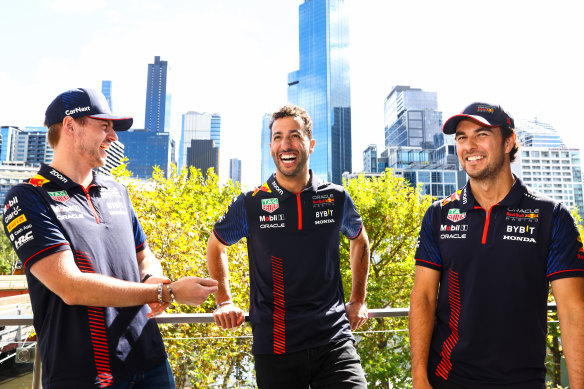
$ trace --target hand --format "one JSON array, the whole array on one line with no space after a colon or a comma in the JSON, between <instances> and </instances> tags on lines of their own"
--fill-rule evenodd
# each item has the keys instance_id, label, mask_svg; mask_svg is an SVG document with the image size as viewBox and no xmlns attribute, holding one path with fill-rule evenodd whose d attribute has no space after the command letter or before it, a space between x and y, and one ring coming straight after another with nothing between
<instances>
[{"instance_id":1,"label":"hand","mask_svg":"<svg viewBox=\"0 0 584 389\"><path fill-rule=\"evenodd\" d=\"M210 294L215 293L218 289L218 282L215 280L206 278L190 277L184 277L174 282L170 285L177 303L186 304L194 306L202 304Z\"/></svg>"},{"instance_id":2,"label":"hand","mask_svg":"<svg viewBox=\"0 0 584 389\"><path fill-rule=\"evenodd\" d=\"M243 311L232 303L228 303L218 308L213 312L213 316L216 324L220 327L224 329L234 328L240 326L244 321L244 315Z\"/></svg>"},{"instance_id":3,"label":"hand","mask_svg":"<svg viewBox=\"0 0 584 389\"><path fill-rule=\"evenodd\" d=\"M364 304L355 302L348 302L346 305L346 310L347 316L350 322L351 330L356 330L365 323L368 319L368 312L367 308Z\"/></svg>"},{"instance_id":4,"label":"hand","mask_svg":"<svg viewBox=\"0 0 584 389\"><path fill-rule=\"evenodd\" d=\"M151 310L151 311L148 315L149 319L157 316L164 312L169 305L170 307L170 303L162 303L154 302L148 304ZM143 283L148 284L157 284L161 283L168 284L172 281L166 277L162 276L151 276Z\"/></svg>"}]
</instances>

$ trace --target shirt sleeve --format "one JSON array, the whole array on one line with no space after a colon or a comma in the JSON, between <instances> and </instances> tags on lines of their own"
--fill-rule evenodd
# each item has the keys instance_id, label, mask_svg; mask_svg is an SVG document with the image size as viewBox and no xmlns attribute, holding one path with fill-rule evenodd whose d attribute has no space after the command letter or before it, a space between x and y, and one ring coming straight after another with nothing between
<instances>
[{"instance_id":1,"label":"shirt sleeve","mask_svg":"<svg viewBox=\"0 0 584 389\"><path fill-rule=\"evenodd\" d=\"M341 231L347 238L352 240L356 238L360 235L362 228L363 223L361 217L357 211L353 201L348 192L345 192L345 197L343 205L343 217L341 227Z\"/></svg>"},{"instance_id":2,"label":"shirt sleeve","mask_svg":"<svg viewBox=\"0 0 584 389\"><path fill-rule=\"evenodd\" d=\"M225 245L231 245L236 243L244 237L248 237L249 233L247 219L244 194L240 194L230 205L227 211L215 225L213 231L217 239Z\"/></svg>"},{"instance_id":3,"label":"shirt sleeve","mask_svg":"<svg viewBox=\"0 0 584 389\"><path fill-rule=\"evenodd\" d=\"M4 205L3 221L4 229L18 257L23 264L25 268L29 268L40 259L57 252L70 249L70 245L60 227L56 222L54 216L46 204L34 190L23 185L19 185L10 190L6 197Z\"/></svg>"},{"instance_id":4,"label":"shirt sleeve","mask_svg":"<svg viewBox=\"0 0 584 389\"><path fill-rule=\"evenodd\" d=\"M415 256L416 265L428 267L437 270L442 270L443 263L439 248L433 232L433 219L435 215L435 205L429 207L424 216L419 234Z\"/></svg>"},{"instance_id":5,"label":"shirt sleeve","mask_svg":"<svg viewBox=\"0 0 584 389\"><path fill-rule=\"evenodd\" d=\"M550 281L557 279L569 277L584 277L584 255L582 243L578 228L572 216L567 208L563 204L559 204L554 208L550 243L547 258L547 276Z\"/></svg>"},{"instance_id":6,"label":"shirt sleeve","mask_svg":"<svg viewBox=\"0 0 584 389\"><path fill-rule=\"evenodd\" d=\"M130 208L134 235L136 251L137 253L143 250L147 247L147 238L145 233L136 215L133 207L130 201Z\"/></svg>"}]
</instances>

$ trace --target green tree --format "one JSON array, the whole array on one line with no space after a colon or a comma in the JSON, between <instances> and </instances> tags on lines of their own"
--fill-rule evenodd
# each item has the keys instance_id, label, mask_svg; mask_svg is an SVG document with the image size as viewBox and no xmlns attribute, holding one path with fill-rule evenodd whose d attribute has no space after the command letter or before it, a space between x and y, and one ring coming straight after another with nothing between
<instances>
[{"instance_id":1,"label":"green tree","mask_svg":"<svg viewBox=\"0 0 584 389\"><path fill-rule=\"evenodd\" d=\"M16 257L12 247L11 243L3 230L0 234L0 274L11 274L12 270L12 266L14 261Z\"/></svg>"},{"instance_id":2,"label":"green tree","mask_svg":"<svg viewBox=\"0 0 584 389\"><path fill-rule=\"evenodd\" d=\"M377 177L369 178L362 176L345 182L345 187L350 194L361 216L370 241L371 259L367 298L367 307L374 308L407 307L414 277L414 257L418 233L424 213L431 203L430 196L423 196L404 179L394 175L390 169ZM407 318L369 320L362 333L357 333L357 349L360 354L370 387L387 387L390 382L394 388L411 388L409 341L407 330ZM345 290L350 292L349 240L343 237L341 243L341 266Z\"/></svg>"},{"instance_id":3,"label":"green tree","mask_svg":"<svg viewBox=\"0 0 584 389\"><path fill-rule=\"evenodd\" d=\"M229 182L223 186L219 185L217 176L210 169L205 178L197 168L178 172L174 168L167 179L159 169L155 169L152 179L148 183L127 181L127 185L135 210L148 238L148 244L161 263L167 276L172 279L188 276L208 277L206 261L206 244L214 224L226 210L229 203L240 193L240 189ZM233 331L224 331L214 324L161 325L161 331L165 340L170 361L175 375L177 387L206 387L214 383L223 383L223 387L235 387L253 378L251 358L250 326L244 325ZM248 288L249 282L246 245L244 241L228 248L231 287L235 304L248 311ZM212 297L199 307L173 304L166 313L195 313L212 312L216 304ZM113 173L122 180L128 178L129 172L122 166Z\"/></svg>"}]
</instances>

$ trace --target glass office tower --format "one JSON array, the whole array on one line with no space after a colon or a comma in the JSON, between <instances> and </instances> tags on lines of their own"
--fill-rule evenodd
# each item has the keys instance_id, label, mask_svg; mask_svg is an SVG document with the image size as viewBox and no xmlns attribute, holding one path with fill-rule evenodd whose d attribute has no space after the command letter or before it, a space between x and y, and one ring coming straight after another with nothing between
<instances>
[{"instance_id":1,"label":"glass office tower","mask_svg":"<svg viewBox=\"0 0 584 389\"><path fill-rule=\"evenodd\" d=\"M165 126L166 104L167 103L166 92L167 74L168 62L160 60L160 56L155 56L154 64L148 64L147 89L146 101L145 118L144 126L146 130L157 132L165 132Z\"/></svg>"},{"instance_id":2,"label":"glass office tower","mask_svg":"<svg viewBox=\"0 0 584 389\"><path fill-rule=\"evenodd\" d=\"M102 93L105 97L107 101L111 111L113 112L112 97L112 81L110 80L103 80L102 82L102 86L101 91Z\"/></svg>"},{"instance_id":3,"label":"glass office tower","mask_svg":"<svg viewBox=\"0 0 584 389\"><path fill-rule=\"evenodd\" d=\"M269 145L271 141L271 131L269 125L271 118L271 114L265 113L262 119L261 144L261 181L262 183L266 182L269 177L274 173L276 169L275 164L272 157Z\"/></svg>"},{"instance_id":4,"label":"glass office tower","mask_svg":"<svg viewBox=\"0 0 584 389\"><path fill-rule=\"evenodd\" d=\"M311 116L313 123L313 137L316 141L315 149L310 158L310 166L318 177L324 180L341 184L343 171L352 172L351 149L351 116L349 59L348 53L349 41L349 29L347 3L343 0L307 0L299 6L299 70L288 74L288 100L292 103L305 108Z\"/></svg>"}]
</instances>

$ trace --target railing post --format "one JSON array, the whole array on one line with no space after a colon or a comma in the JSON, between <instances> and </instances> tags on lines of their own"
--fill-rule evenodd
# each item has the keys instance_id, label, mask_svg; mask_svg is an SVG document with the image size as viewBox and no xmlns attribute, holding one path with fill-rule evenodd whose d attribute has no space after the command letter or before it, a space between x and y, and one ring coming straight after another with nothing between
<instances>
[{"instance_id":1,"label":"railing post","mask_svg":"<svg viewBox=\"0 0 584 389\"><path fill-rule=\"evenodd\" d=\"M41 378L42 366L40 354L38 346L38 335L37 337L37 344L35 352L35 359L33 367L33 376L32 389L43 389L42 386Z\"/></svg>"}]
</instances>

